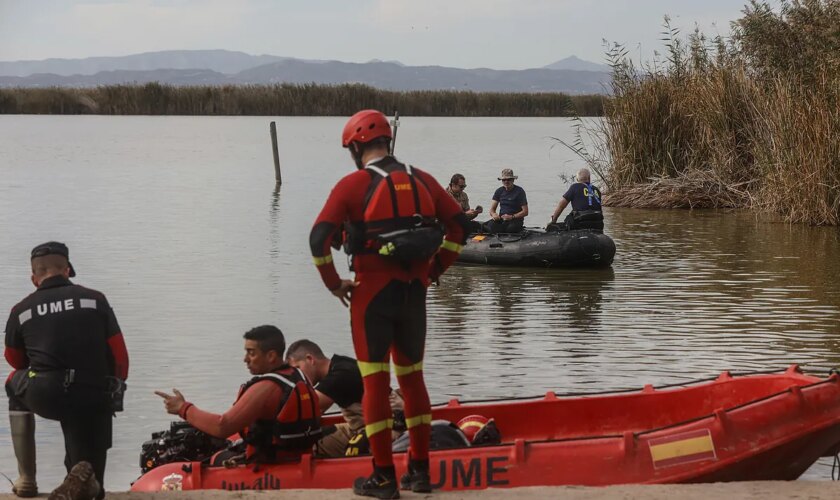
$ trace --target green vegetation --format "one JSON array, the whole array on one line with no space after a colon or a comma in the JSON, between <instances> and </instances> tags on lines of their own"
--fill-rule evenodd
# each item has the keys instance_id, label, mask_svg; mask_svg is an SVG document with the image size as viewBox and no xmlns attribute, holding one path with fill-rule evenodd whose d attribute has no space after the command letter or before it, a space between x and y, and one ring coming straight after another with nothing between
<instances>
[{"instance_id":1,"label":"green vegetation","mask_svg":"<svg viewBox=\"0 0 840 500\"><path fill-rule=\"evenodd\" d=\"M599 116L603 114L603 96L571 96L561 93L479 93L463 91L416 91L406 92L384 91L360 84L336 85L297 85L287 84L268 86L181 87L151 83L143 85L119 85L90 88L22 88L0 89L0 114L94 114L117 115L258 115L281 116L335 116L350 115L359 109L372 108L390 111L397 110L407 116L514 116L545 117L570 116Z\"/></svg>"},{"instance_id":2,"label":"green vegetation","mask_svg":"<svg viewBox=\"0 0 840 500\"><path fill-rule=\"evenodd\" d=\"M605 120L596 127L581 125L580 135L591 134L595 148L585 149L583 136L573 146L603 178L608 192L604 202L614 206L657 207L724 207L755 208L781 213L788 221L822 225L840 224L840 24L840 0L785 0L778 11L754 0L743 10L743 17L732 24L732 37L708 39L698 31L683 38L665 23L669 40L666 60L637 69L621 46L614 46L610 53L613 68L612 97L605 105Z\"/></svg>"}]
</instances>

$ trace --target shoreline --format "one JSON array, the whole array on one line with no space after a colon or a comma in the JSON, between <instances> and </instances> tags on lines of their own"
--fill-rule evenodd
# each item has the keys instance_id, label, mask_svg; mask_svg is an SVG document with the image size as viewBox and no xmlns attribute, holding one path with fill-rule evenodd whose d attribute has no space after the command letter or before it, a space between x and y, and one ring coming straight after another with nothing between
<instances>
[{"instance_id":1,"label":"shoreline","mask_svg":"<svg viewBox=\"0 0 840 500\"><path fill-rule=\"evenodd\" d=\"M410 91L385 90L359 84L318 85L285 83L250 85L178 85L150 82L143 84L117 84L87 87L0 87L0 114L95 115L234 116L349 116L349 110L364 107L390 110L398 102L401 116L468 117L546 117L603 116L605 94L571 94L563 92L511 92L452 90Z\"/></svg>"},{"instance_id":2,"label":"shoreline","mask_svg":"<svg viewBox=\"0 0 840 500\"><path fill-rule=\"evenodd\" d=\"M654 500L669 500L676 498L683 500L705 500L709 498L744 499L779 499L806 498L810 500L833 499L837 497L837 485L832 481L761 481L757 482L743 482L699 484L635 485L622 485L599 487L573 486L543 487L436 492L432 494L401 493L401 497L410 499L473 500L503 500L515 495L518 500L556 498L567 500L627 500L631 499ZM148 493L124 492L108 492L106 499L122 500L169 499L205 499L214 500L235 499L248 500L279 496L282 491L282 498L289 500L311 499L315 500L358 499L350 490L321 490L279 490L277 494L266 491L246 491L230 492L218 490L204 491ZM0 494L0 500L18 499L14 494ZM45 498L49 492L42 492L39 498Z\"/></svg>"}]
</instances>

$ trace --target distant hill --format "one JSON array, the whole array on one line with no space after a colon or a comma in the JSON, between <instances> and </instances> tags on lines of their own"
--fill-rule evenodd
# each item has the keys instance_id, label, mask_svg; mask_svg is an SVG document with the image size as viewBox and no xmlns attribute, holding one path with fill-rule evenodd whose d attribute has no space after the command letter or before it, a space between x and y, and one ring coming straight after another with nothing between
<instances>
[{"instance_id":1,"label":"distant hill","mask_svg":"<svg viewBox=\"0 0 840 500\"><path fill-rule=\"evenodd\" d=\"M249 68L281 60L288 59L280 56L266 55L255 56L241 52L222 50L173 50L171 51L150 52L116 57L93 57L81 59L49 59L37 61L22 61L0 62L0 76L18 76L22 77L40 73L49 73L62 76L81 75L93 75L100 72L120 70L137 71L145 71L163 69L204 69L226 74L233 74Z\"/></svg>"},{"instance_id":2,"label":"distant hill","mask_svg":"<svg viewBox=\"0 0 840 500\"><path fill-rule=\"evenodd\" d=\"M5 87L94 87L100 85L113 85L129 83L145 84L151 82L158 82L181 86L196 85L216 85L233 83L228 76L214 71L193 69L164 69L160 70L140 71L117 70L100 72L92 75L75 75L65 76L48 73L31 75L26 77L10 77L0 76L0 88Z\"/></svg>"},{"instance_id":3,"label":"distant hill","mask_svg":"<svg viewBox=\"0 0 840 500\"><path fill-rule=\"evenodd\" d=\"M572 56L559 60L543 67L544 69L565 70L587 71L606 72L610 72L610 67L604 64L600 64L584 60L583 60L573 55Z\"/></svg>"},{"instance_id":4,"label":"distant hill","mask_svg":"<svg viewBox=\"0 0 840 500\"><path fill-rule=\"evenodd\" d=\"M175 85L198 85L302 83L332 84L361 83L385 90L456 90L514 92L563 92L571 94L604 93L609 79L609 72L553 67L559 64L583 63L598 66L576 58L568 58L543 68L520 70L466 69L437 66L406 66L396 61L372 60L366 63L349 63L337 61L312 61L269 55L253 56L240 52L214 50L210 51L171 51L147 53L121 57L108 57L71 60L54 59L37 61L0 62L0 87L90 86L129 83L157 82Z\"/></svg>"}]
</instances>

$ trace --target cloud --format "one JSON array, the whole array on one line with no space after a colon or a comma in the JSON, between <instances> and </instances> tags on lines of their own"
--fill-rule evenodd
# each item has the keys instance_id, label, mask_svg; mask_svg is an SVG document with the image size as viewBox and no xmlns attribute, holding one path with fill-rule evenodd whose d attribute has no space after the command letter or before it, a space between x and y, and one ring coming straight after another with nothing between
<instances>
[{"instance_id":1,"label":"cloud","mask_svg":"<svg viewBox=\"0 0 840 500\"><path fill-rule=\"evenodd\" d=\"M206 47L219 32L241 31L247 11L235 2L218 0L197 1L193 0L173 1L143 0L113 1L89 1L73 5L69 11L67 22L74 26L84 26L84 30L75 30L75 36L85 39L107 41L108 46L124 47L129 50L140 50L144 47L162 49L197 46Z\"/></svg>"},{"instance_id":2,"label":"cloud","mask_svg":"<svg viewBox=\"0 0 840 500\"><path fill-rule=\"evenodd\" d=\"M376 0L372 5L370 14L375 23L382 28L410 26L433 26L438 27L463 25L464 22L501 21L533 16L555 14L574 7L575 3L567 0L426 0L422 1L406 0ZM578 2L577 6L589 2Z\"/></svg>"}]
</instances>

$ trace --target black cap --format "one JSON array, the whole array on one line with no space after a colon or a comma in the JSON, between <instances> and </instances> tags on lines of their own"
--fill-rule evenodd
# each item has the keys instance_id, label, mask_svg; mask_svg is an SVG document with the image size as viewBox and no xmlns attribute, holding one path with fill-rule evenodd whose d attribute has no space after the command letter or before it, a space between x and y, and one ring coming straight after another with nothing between
<instances>
[{"instance_id":1,"label":"black cap","mask_svg":"<svg viewBox=\"0 0 840 500\"><path fill-rule=\"evenodd\" d=\"M63 243L52 241L38 245L31 250L31 260L37 257L41 257L54 254L63 256L68 259L69 273L70 278L76 276L75 270L69 260L69 248Z\"/></svg>"}]
</instances>

